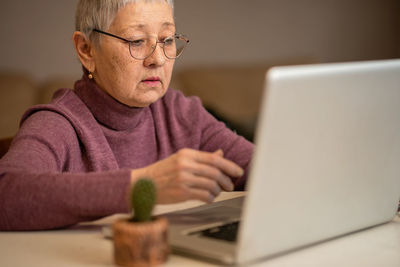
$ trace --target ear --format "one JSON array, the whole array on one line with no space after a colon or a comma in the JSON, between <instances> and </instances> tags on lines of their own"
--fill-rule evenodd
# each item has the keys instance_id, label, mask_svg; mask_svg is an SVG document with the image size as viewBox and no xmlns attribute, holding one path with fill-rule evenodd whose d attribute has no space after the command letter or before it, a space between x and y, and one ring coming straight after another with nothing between
<instances>
[{"instance_id":1,"label":"ear","mask_svg":"<svg viewBox=\"0 0 400 267\"><path fill-rule=\"evenodd\" d=\"M92 43L86 37L83 33L79 31L75 31L73 34L73 41L78 57L81 62L81 63L89 72L93 73L95 70L95 61L93 56L94 54L94 48Z\"/></svg>"}]
</instances>

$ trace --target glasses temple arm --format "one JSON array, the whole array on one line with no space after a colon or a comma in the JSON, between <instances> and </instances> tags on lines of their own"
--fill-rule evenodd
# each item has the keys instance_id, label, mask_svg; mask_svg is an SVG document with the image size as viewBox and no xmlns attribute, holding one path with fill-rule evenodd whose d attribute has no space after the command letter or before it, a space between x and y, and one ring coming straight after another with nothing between
<instances>
[{"instance_id":1,"label":"glasses temple arm","mask_svg":"<svg viewBox=\"0 0 400 267\"><path fill-rule=\"evenodd\" d=\"M131 41L121 37L115 35L107 32L102 31L97 29L93 29L94 32L98 32L98 33L110 36L121 40L126 42L130 43Z\"/></svg>"}]
</instances>

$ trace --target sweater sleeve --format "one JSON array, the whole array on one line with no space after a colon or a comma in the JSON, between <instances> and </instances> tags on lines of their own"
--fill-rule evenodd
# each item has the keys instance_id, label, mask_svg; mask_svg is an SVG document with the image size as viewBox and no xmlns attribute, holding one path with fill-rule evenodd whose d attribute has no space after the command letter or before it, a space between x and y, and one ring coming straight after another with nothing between
<instances>
[{"instance_id":1,"label":"sweater sleeve","mask_svg":"<svg viewBox=\"0 0 400 267\"><path fill-rule=\"evenodd\" d=\"M238 135L228 128L224 123L219 121L206 110L198 97L185 97L181 92L176 92L173 106L179 108L175 115L180 123L185 125L186 128L192 129L190 133L190 139L198 139L199 146L198 147L199 150L213 152L219 149L222 149L224 153L224 157L236 163L245 170L244 176L240 178L232 178L235 185L235 190L244 190L249 170L250 163L254 148L254 145L243 137Z\"/></svg>"},{"instance_id":2,"label":"sweater sleeve","mask_svg":"<svg viewBox=\"0 0 400 267\"><path fill-rule=\"evenodd\" d=\"M244 190L248 175L252 155L254 149L254 145L243 137L238 135L234 132L225 126L225 124L217 120L203 108L200 114L202 123L202 127L201 150L213 152L220 148L224 153L224 157L236 163L245 170L243 177L237 178L232 178L235 186L235 190Z\"/></svg>"},{"instance_id":3,"label":"sweater sleeve","mask_svg":"<svg viewBox=\"0 0 400 267\"><path fill-rule=\"evenodd\" d=\"M0 161L0 230L32 230L51 229L69 226L83 221L92 220L118 212L125 212L129 209L126 200L126 191L129 185L130 175L130 170L113 170L102 172L79 172L79 164L83 164L79 141L73 128L62 116L52 112L40 111L29 117L23 124L19 132L14 139L9 151Z\"/></svg>"}]
</instances>

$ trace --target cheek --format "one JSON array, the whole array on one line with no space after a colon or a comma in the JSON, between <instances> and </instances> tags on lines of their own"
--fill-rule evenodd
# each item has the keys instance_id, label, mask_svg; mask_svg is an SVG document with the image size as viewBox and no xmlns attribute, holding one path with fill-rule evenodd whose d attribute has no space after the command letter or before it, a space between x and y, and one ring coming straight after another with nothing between
<instances>
[{"instance_id":1,"label":"cheek","mask_svg":"<svg viewBox=\"0 0 400 267\"><path fill-rule=\"evenodd\" d=\"M124 72L125 72L127 64L126 60L117 55L113 55L111 59L110 69L114 74L118 76Z\"/></svg>"},{"instance_id":2,"label":"cheek","mask_svg":"<svg viewBox=\"0 0 400 267\"><path fill-rule=\"evenodd\" d=\"M117 83L121 85L125 85L134 83L135 85L138 81L138 71L139 69L137 65L129 59L123 58L115 54L112 58L112 62L110 71L114 74L114 78Z\"/></svg>"},{"instance_id":3,"label":"cheek","mask_svg":"<svg viewBox=\"0 0 400 267\"><path fill-rule=\"evenodd\" d=\"M168 84L170 82L173 70L174 65L174 61L170 62L168 62L165 67L165 73L166 77L164 77L168 80Z\"/></svg>"}]
</instances>

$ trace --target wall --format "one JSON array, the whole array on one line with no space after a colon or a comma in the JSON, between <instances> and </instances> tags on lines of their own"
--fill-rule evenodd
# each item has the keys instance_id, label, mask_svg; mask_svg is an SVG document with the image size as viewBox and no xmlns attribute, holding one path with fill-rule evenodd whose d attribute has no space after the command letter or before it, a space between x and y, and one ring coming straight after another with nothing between
<instances>
[{"instance_id":1,"label":"wall","mask_svg":"<svg viewBox=\"0 0 400 267\"><path fill-rule=\"evenodd\" d=\"M23 71L31 75L35 78L41 80L51 76L77 76L80 72L78 61L74 53L72 42L72 35L74 28L74 16L76 0L61 1L43 0L2 0L0 7L0 35L2 40L0 43L0 70Z\"/></svg>"},{"instance_id":2,"label":"wall","mask_svg":"<svg viewBox=\"0 0 400 267\"><path fill-rule=\"evenodd\" d=\"M235 63L272 62L296 58L311 58L318 62L324 62L391 58L400 56L400 1L396 0L253 0L249 1L213 0L176 0L177 23L181 30L188 33L193 41L191 47L187 52L184 59L186 65L218 63Z\"/></svg>"},{"instance_id":3,"label":"wall","mask_svg":"<svg viewBox=\"0 0 400 267\"><path fill-rule=\"evenodd\" d=\"M182 58L177 63L177 69L199 65L234 64L271 63L299 58L308 58L318 62L323 62L391 58L400 56L400 1L395 0L222 0L176 0L176 18L179 31L187 34L192 42ZM82 74L71 43L71 38L74 26L74 13L77 0L60 1L44 0L2 0L0 11L0 70L24 71L40 81L52 76L69 76L78 77Z\"/></svg>"}]
</instances>

